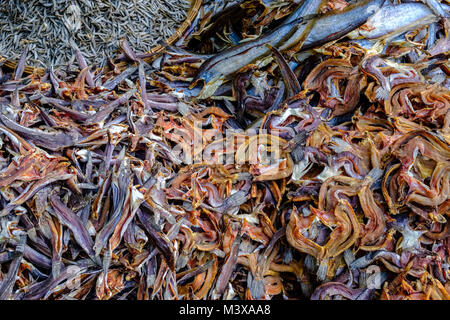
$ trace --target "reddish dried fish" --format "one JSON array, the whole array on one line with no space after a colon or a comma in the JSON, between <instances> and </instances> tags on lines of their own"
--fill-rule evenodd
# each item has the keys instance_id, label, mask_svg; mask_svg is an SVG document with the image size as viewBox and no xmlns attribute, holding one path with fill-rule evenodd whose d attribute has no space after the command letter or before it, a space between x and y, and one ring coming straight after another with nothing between
<instances>
[{"instance_id":1,"label":"reddish dried fish","mask_svg":"<svg viewBox=\"0 0 450 320\"><path fill-rule=\"evenodd\" d=\"M24 52L15 71L0 64L0 262L3 274L0 278L0 299L170 299L308 299L319 300L420 299L450 300L450 91L448 56L445 49L448 44L448 7L437 1L418 2L370 0L354 3L346 0L314 1L246 1L235 5L219 1L204 2L175 46L160 47L158 53L138 53L124 41L118 58L98 70L87 64L78 50L74 51L81 71L70 67L30 74L25 67L30 50ZM195 86L196 80L204 80L204 86Z\"/></svg>"}]
</instances>

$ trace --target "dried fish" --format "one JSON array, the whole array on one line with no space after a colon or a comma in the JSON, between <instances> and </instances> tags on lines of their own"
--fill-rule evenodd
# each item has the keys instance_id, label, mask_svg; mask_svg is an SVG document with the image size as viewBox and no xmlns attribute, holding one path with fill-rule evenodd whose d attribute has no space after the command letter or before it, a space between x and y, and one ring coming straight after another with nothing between
<instances>
[{"instance_id":1,"label":"dried fish","mask_svg":"<svg viewBox=\"0 0 450 320\"><path fill-rule=\"evenodd\" d=\"M81 0L97 17L83 43L64 44L39 57L61 53L60 61L49 61L56 67L74 47L76 56L63 68L49 67L44 73L27 73L26 62L38 58L32 42L15 69L0 62L0 229L1 299L137 299L178 300L209 299L273 299L352 300L397 299L450 300L450 227L450 87L448 57L448 6L436 0L420 2L371 0L359 1L194 1L195 8L182 34L174 35L179 41L157 47L147 55L139 51L152 40L154 36L136 32L136 41L129 38L138 13L143 25L151 22L162 6L153 2L117 2L117 10L107 18L100 15L115 8ZM116 61L100 55L101 67L95 66L92 55L114 45L107 33L93 25L106 25L115 18L123 36ZM71 36L59 21L70 19L67 13L40 26L39 20L50 16L31 17L23 27L47 34L58 27L66 41ZM19 34L0 35L0 46L18 42ZM176 19L184 17L175 1L166 1ZM170 25L161 34L170 35ZM21 1L18 9L27 10Z\"/></svg>"},{"instance_id":2,"label":"dried fish","mask_svg":"<svg viewBox=\"0 0 450 320\"><path fill-rule=\"evenodd\" d=\"M42 1L38 0L28 1L9 0L1 4L0 13L0 46L2 54L13 61L23 52L24 44L28 43L30 53L35 55L28 62L31 66L44 67L48 66L61 67L68 63L74 53L82 70L86 67L84 60L98 66L102 64L119 46L120 41L125 37L133 47L142 52L150 50L160 42L169 38L187 17L187 12L191 3L185 0L166 0L162 2L155 0L141 0L130 3L118 1L106 1L76 0L69 3L62 1ZM88 74L87 79L89 86L93 87L92 77ZM23 72L23 61L20 65Z\"/></svg>"}]
</instances>

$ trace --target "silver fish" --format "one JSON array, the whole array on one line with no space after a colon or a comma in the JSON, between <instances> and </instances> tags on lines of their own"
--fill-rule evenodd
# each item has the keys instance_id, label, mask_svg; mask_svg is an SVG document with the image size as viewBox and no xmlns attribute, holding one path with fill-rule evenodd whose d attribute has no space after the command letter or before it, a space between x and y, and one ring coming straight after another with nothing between
<instances>
[{"instance_id":1,"label":"silver fish","mask_svg":"<svg viewBox=\"0 0 450 320\"><path fill-rule=\"evenodd\" d=\"M369 18L366 24L372 30L359 30L359 34L366 39L374 39L382 37L389 37L394 36L430 23L436 22L438 18L429 7L421 3L403 3L405 4L393 5L388 5L381 8L376 14Z\"/></svg>"}]
</instances>

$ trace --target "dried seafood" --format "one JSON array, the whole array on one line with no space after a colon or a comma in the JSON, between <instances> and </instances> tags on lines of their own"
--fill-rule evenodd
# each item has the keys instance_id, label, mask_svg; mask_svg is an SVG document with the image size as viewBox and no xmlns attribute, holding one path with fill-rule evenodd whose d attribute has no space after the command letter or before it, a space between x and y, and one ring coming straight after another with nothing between
<instances>
[{"instance_id":1,"label":"dried seafood","mask_svg":"<svg viewBox=\"0 0 450 320\"><path fill-rule=\"evenodd\" d=\"M5 299L348 299L421 299L448 300L450 296L450 156L449 5L433 0L422 2L367 0L351 3L343 0L251 1L205 1L181 39L148 62L125 41L121 43L122 55L117 61L109 61L108 68L91 70L78 51L79 70L49 68L44 75L23 73L28 52L24 52L16 69L0 68L0 298Z\"/></svg>"},{"instance_id":2,"label":"dried seafood","mask_svg":"<svg viewBox=\"0 0 450 320\"><path fill-rule=\"evenodd\" d=\"M149 50L157 44L169 38L186 17L190 2L186 0L136 0L128 1L114 0L110 1L74 0L70 1L60 0L45 1L39 0L4 0L0 7L0 54L12 60L18 58L23 48L28 47L31 53L28 62L36 67L66 66L72 56L74 46L79 47L85 58L93 64L99 66L108 58L112 58L112 53L117 50L117 45L121 39L126 38L136 50L144 52Z\"/></svg>"}]
</instances>

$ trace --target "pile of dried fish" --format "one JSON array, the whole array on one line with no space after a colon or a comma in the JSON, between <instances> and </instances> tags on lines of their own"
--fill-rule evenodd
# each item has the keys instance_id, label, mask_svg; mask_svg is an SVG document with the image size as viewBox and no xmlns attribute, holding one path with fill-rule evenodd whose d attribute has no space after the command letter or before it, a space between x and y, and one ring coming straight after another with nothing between
<instances>
[{"instance_id":1,"label":"pile of dried fish","mask_svg":"<svg viewBox=\"0 0 450 320\"><path fill-rule=\"evenodd\" d=\"M21 52L26 48L30 51L29 64L40 67L59 66L66 65L73 56L73 46L78 46L86 59L93 64L100 65L108 58L112 58L120 40L126 38L137 51L146 52L159 43L169 38L186 18L186 13L191 4L189 0L133 0L129 1L113 0L77 0L73 1L59 0L10 0L1 2L0 9L0 54L13 60L19 57Z\"/></svg>"},{"instance_id":2,"label":"pile of dried fish","mask_svg":"<svg viewBox=\"0 0 450 320\"><path fill-rule=\"evenodd\" d=\"M446 300L450 299L450 123L449 6L436 0L420 2L408 1L363 0L352 3L343 0L253 1L206 1L178 42L148 62L124 40L120 60L129 62L125 68L111 60L104 70L91 71L78 51L79 70L48 69L44 76L23 74L28 53L24 52L16 69L0 68L0 299L421 299Z\"/></svg>"}]
</instances>

